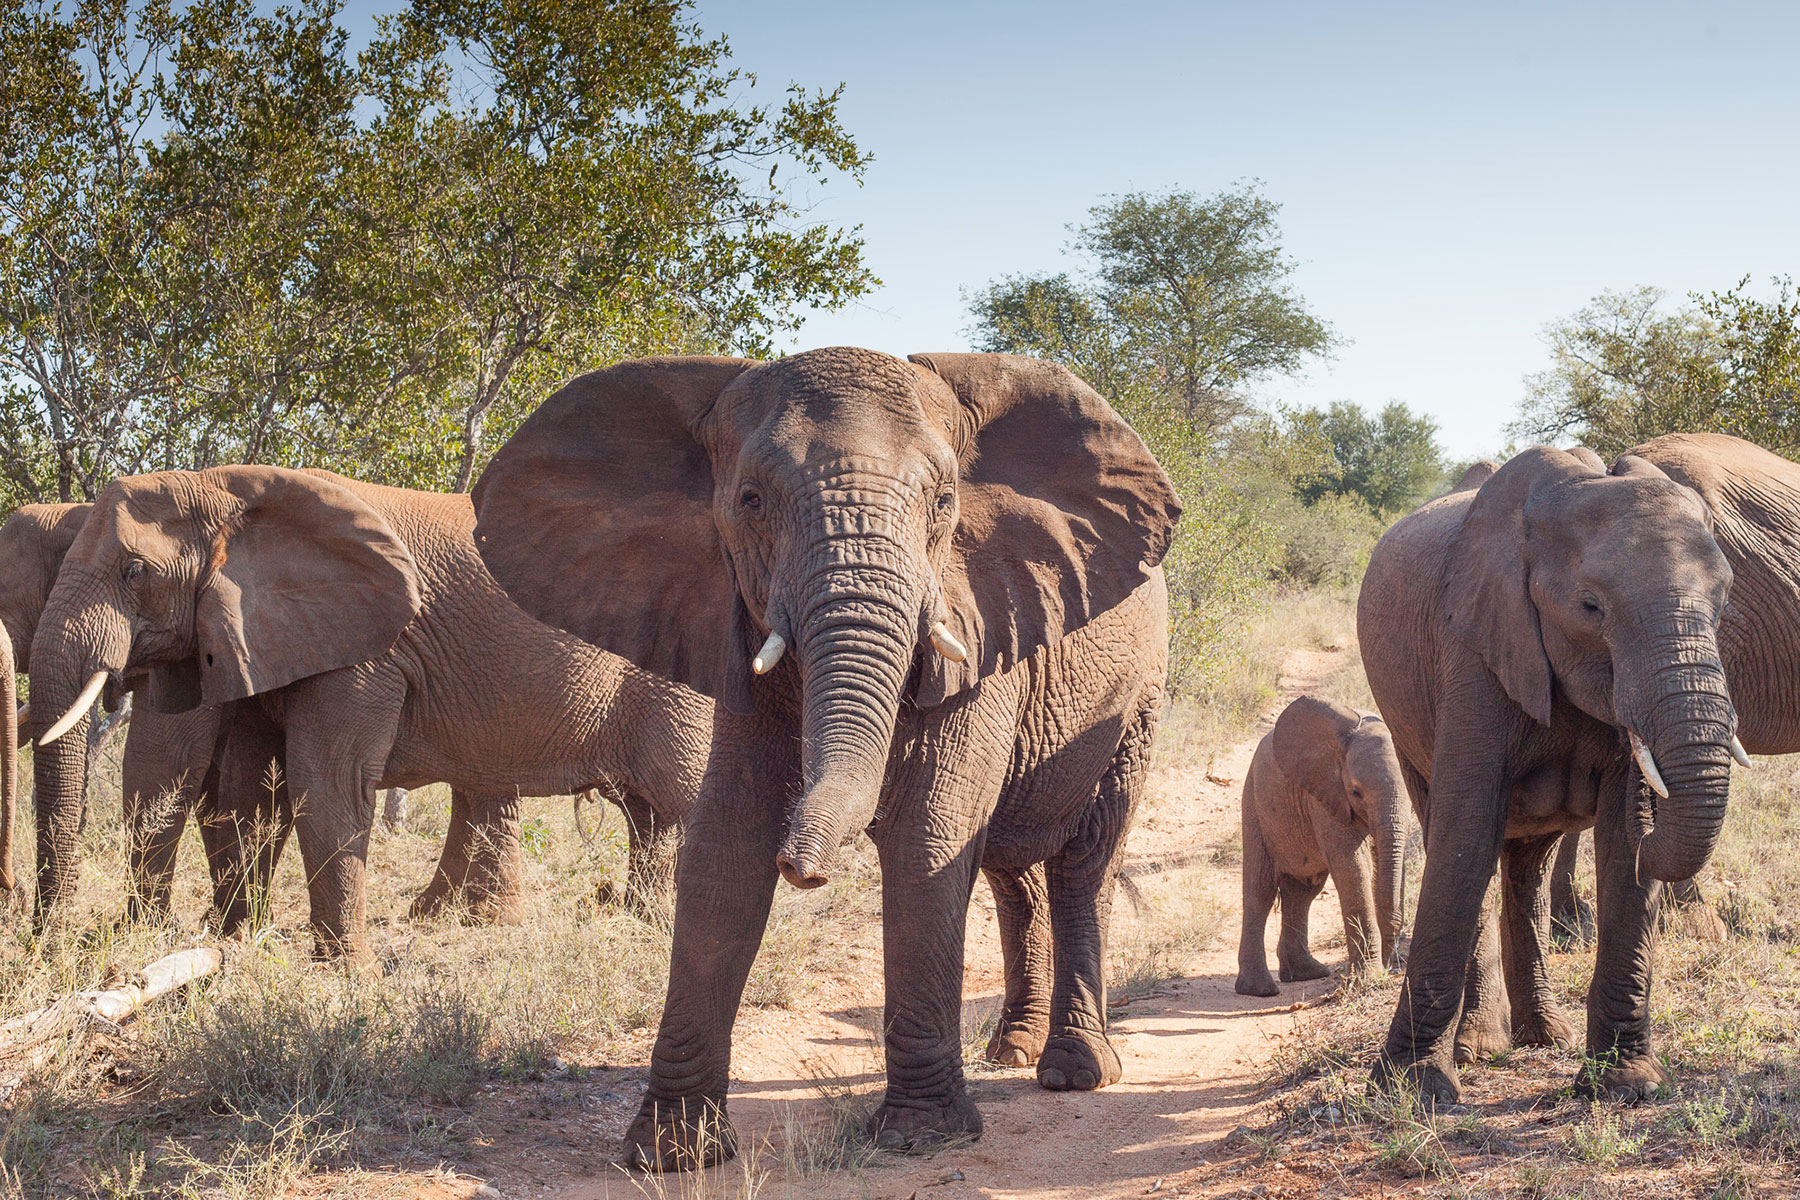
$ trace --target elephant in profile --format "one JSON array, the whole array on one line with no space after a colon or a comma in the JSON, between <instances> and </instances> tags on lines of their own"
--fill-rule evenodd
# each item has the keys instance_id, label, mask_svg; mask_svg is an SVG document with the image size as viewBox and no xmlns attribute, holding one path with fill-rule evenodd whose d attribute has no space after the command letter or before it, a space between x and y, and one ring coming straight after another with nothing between
<instances>
[{"instance_id":1,"label":"elephant in profile","mask_svg":"<svg viewBox=\"0 0 1800 1200\"><path fill-rule=\"evenodd\" d=\"M1714 536L1735 578L1730 600L1721 617L1718 642L1727 684L1739 718L1738 737L1748 753L1772 755L1800 753L1800 466L1749 441L1722 434L1670 434L1647 442L1630 451L1698 494L1707 506ZM1571 834L1560 851L1553 879L1553 904L1559 924L1581 930L1585 913L1572 884L1577 838ZM1670 886L1686 902L1699 903L1699 890L1691 883Z\"/></svg>"},{"instance_id":2,"label":"elephant in profile","mask_svg":"<svg viewBox=\"0 0 1800 1200\"><path fill-rule=\"evenodd\" d=\"M1458 1098L1455 1061L1515 1044L1572 1043L1574 1029L1557 1010L1543 965L1549 933L1544 873L1561 833L1594 826L1600 898L1597 966L1587 1005L1587 1048L1593 1062L1579 1083L1590 1094L1648 1095L1667 1081L1650 1045L1651 926L1662 883L1693 876L1714 849L1725 812L1738 723L1721 658L1721 621L1734 577L1700 495L1645 458L1627 454L1608 470L1593 454L1538 447L1512 458L1476 490L1456 492L1421 507L1386 532L1372 555L1359 602L1358 627L1365 667L1425 833L1427 854L1404 990L1374 1075L1380 1084L1405 1075L1433 1102ZM1483 919L1484 897L1499 865L1503 947Z\"/></svg>"},{"instance_id":3,"label":"elephant in profile","mask_svg":"<svg viewBox=\"0 0 1800 1200\"><path fill-rule=\"evenodd\" d=\"M326 472L240 466L123 478L107 486L69 547L42 609L31 651L32 729L42 734L35 764L40 835L38 910L44 912L73 893L85 759L80 732L94 697L110 680L140 689L150 708L183 713L209 709L233 750L218 762L223 804L249 805L270 757L284 754L293 826L305 864L317 953L366 958L365 869L377 788L447 782L453 790L450 832L435 875L413 910L428 914L460 893L478 916L510 920L520 899L519 796L561 794L597 785L622 795L632 831L634 866L669 858L705 766L712 722L710 701L529 618L492 581L475 550L470 499L365 484ZM148 847L134 888L142 895L164 894L174 846L165 828L132 831ZM219 822L221 838L240 837L241 822ZM596 576L583 585L599 591L612 586Z\"/></svg>"},{"instance_id":4,"label":"elephant in profile","mask_svg":"<svg viewBox=\"0 0 1800 1200\"><path fill-rule=\"evenodd\" d=\"M1006 1034L1049 1089L1096 1089L1118 1079L1121 1065L1106 1036L1105 935L1118 853L1142 789L1166 677L1166 595L1159 565L1180 505L1156 458L1106 402L1062 367L1010 355L921 355L905 361L871 351L831 347L772 361L679 357L628 362L574 381L547 400L495 456L475 490L478 546L497 579L529 613L717 698L711 756L681 854L670 983L642 1108L626 1136L626 1161L652 1170L699 1166L735 1152L725 1109L732 1025L779 879L805 889L828 882L841 839L868 826L882 866L887 1093L869 1123L880 1147L911 1149L982 1129L962 1076L961 1007L966 909L977 870L996 892L1007 955ZM589 587L604 572L621 586Z\"/></svg>"},{"instance_id":5,"label":"elephant in profile","mask_svg":"<svg viewBox=\"0 0 1800 1200\"><path fill-rule=\"evenodd\" d=\"M1389 734L1381 718L1314 696L1302 696L1286 707L1258 745L1245 780L1242 799L1243 919L1236 992L1269 997L1280 992L1268 970L1264 938L1267 915L1279 894L1282 926L1276 954L1282 982L1326 978L1331 970L1312 956L1308 943L1308 911L1329 876L1338 891L1352 974L1392 965L1403 916L1404 869L1408 830L1405 788Z\"/></svg>"}]
</instances>

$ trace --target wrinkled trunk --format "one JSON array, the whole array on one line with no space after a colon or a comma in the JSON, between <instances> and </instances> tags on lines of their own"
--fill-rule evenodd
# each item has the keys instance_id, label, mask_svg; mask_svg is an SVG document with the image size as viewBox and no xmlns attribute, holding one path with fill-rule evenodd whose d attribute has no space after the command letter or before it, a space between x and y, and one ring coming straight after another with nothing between
<instances>
[{"instance_id":1,"label":"wrinkled trunk","mask_svg":"<svg viewBox=\"0 0 1800 1200\"><path fill-rule=\"evenodd\" d=\"M776 862L784 878L796 887L817 887L826 881L841 842L874 819L895 728L901 692L914 649L917 617L902 605L870 600L865 591L853 599L843 598L843 589L831 588L833 597L814 610L798 634L802 688L802 791L790 808L787 835Z\"/></svg>"},{"instance_id":2,"label":"wrinkled trunk","mask_svg":"<svg viewBox=\"0 0 1800 1200\"><path fill-rule=\"evenodd\" d=\"M13 863L13 846L16 824L18 762L17 683L11 638L4 629L0 629L0 694L0 707L3 711L4 730L0 730L3 739L0 743L0 887L9 893L18 885Z\"/></svg>"},{"instance_id":3,"label":"wrinkled trunk","mask_svg":"<svg viewBox=\"0 0 1800 1200\"><path fill-rule=\"evenodd\" d=\"M1644 670L1622 673L1617 693L1624 699L1617 711L1649 746L1669 792L1668 799L1655 799L1653 820L1645 831L1639 849L1640 876L1670 882L1690 878L1703 868L1718 842L1727 804L1732 761L1728 744L1736 723L1714 642L1708 630L1705 636L1685 635L1665 639L1648 658Z\"/></svg>"},{"instance_id":4,"label":"wrinkled trunk","mask_svg":"<svg viewBox=\"0 0 1800 1200\"><path fill-rule=\"evenodd\" d=\"M39 735L75 704L84 684L94 671L123 669L130 642L129 624L122 616L91 606L58 603L54 594L38 625L31 656L31 732ZM74 726L49 746L40 745L34 753L35 809L37 820L37 922L41 925L56 907L73 899L78 880L80 825L86 790L88 716L84 712ZM58 593L66 586L59 580Z\"/></svg>"},{"instance_id":5,"label":"wrinkled trunk","mask_svg":"<svg viewBox=\"0 0 1800 1200\"><path fill-rule=\"evenodd\" d=\"M1383 800L1372 845L1375 862L1375 905L1381 940L1381 957L1384 968L1393 966L1398 938L1404 919L1405 856L1408 834L1406 815L1408 800L1398 791Z\"/></svg>"}]
</instances>

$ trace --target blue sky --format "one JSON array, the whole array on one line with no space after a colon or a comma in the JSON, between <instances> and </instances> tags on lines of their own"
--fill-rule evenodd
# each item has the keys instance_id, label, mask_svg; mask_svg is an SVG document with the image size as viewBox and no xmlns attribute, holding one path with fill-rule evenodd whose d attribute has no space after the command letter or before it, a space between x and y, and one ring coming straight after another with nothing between
<instances>
[{"instance_id":1,"label":"blue sky","mask_svg":"<svg viewBox=\"0 0 1800 1200\"><path fill-rule=\"evenodd\" d=\"M771 96L788 80L816 86L845 82L844 123L876 158L861 188L834 183L812 193L820 220L864 226L869 261L886 286L853 308L810 318L796 345L859 344L898 353L967 346L962 291L1009 272L1059 269L1071 224L1105 193L1180 187L1204 193L1256 177L1277 202L1299 292L1350 341L1329 364L1263 389L1264 398L1316 405L1344 398L1375 407L1395 398L1435 416L1451 453L1468 457L1501 447L1528 374L1546 363L1542 327L1605 289L1654 284L1676 293L1727 288L1743 275L1800 274L1800 4L1329 4L793 3L700 0L696 15L705 30L730 35L737 64L758 73Z\"/></svg>"}]
</instances>

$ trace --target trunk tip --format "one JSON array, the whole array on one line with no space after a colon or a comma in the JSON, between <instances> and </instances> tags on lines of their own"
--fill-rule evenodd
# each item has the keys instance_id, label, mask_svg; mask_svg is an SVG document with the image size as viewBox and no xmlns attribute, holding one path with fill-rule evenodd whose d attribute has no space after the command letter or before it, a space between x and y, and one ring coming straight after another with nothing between
<instances>
[{"instance_id":1,"label":"trunk tip","mask_svg":"<svg viewBox=\"0 0 1800 1200\"><path fill-rule=\"evenodd\" d=\"M793 856L785 851L777 856L776 864L781 875L790 885L803 890L813 889L823 885L829 881L829 875L808 855Z\"/></svg>"}]
</instances>

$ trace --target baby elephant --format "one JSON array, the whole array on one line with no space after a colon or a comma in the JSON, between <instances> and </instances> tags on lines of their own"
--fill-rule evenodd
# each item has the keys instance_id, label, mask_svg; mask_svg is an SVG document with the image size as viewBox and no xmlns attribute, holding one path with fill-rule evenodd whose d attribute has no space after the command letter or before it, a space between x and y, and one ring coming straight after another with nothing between
<instances>
[{"instance_id":1,"label":"baby elephant","mask_svg":"<svg viewBox=\"0 0 1800 1200\"><path fill-rule=\"evenodd\" d=\"M1391 966L1403 913L1404 860L1408 834L1404 785L1390 735L1378 715L1362 714L1331 701L1304 695L1289 705L1257 747L1242 793L1243 921L1236 992L1271 997L1280 991L1267 966L1263 937L1269 912L1279 892L1282 925L1277 952L1280 980L1288 982L1325 978L1331 970L1313 957L1308 948L1308 912L1329 874L1339 891L1352 973L1375 967L1375 930L1380 930L1380 964Z\"/></svg>"}]
</instances>

